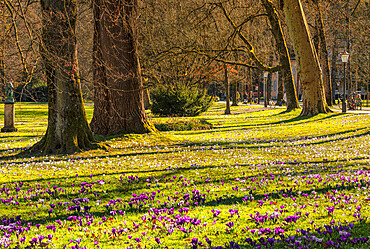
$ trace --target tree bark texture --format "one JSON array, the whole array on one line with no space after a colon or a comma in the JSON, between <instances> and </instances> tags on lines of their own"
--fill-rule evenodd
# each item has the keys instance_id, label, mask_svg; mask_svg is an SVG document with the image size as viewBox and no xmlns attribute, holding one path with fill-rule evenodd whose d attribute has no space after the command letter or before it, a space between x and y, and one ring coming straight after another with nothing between
<instances>
[{"instance_id":1,"label":"tree bark texture","mask_svg":"<svg viewBox=\"0 0 370 249\"><path fill-rule=\"evenodd\" d=\"M300 107L298 101L291 65L289 53L286 44L279 17L278 13L272 2L269 0L262 0L262 3L265 9L272 28L272 32L276 43L278 53L280 58L280 62L282 66L281 75L281 81L279 81L279 86L280 90L278 93L278 104L283 99L283 95L282 84L284 84L286 95L287 107L287 111L290 111Z\"/></svg>"},{"instance_id":2,"label":"tree bark texture","mask_svg":"<svg viewBox=\"0 0 370 249\"><path fill-rule=\"evenodd\" d=\"M283 0L283 7L290 36L292 40L297 59L298 69L302 86L303 100L303 108L301 114L303 116L310 116L322 113L326 113L330 111L328 107L325 99L323 82L318 58L314 48L300 0Z\"/></svg>"},{"instance_id":3,"label":"tree bark texture","mask_svg":"<svg viewBox=\"0 0 370 249\"><path fill-rule=\"evenodd\" d=\"M323 75L323 79L324 89L326 101L329 106L332 106L333 103L332 98L332 87L330 75L329 57L328 52L326 40L325 30L324 23L323 24L321 9L320 4L320 0L312 0L315 5L316 10L315 19L315 24L317 31L317 33L319 44L317 52L320 56L320 62Z\"/></svg>"},{"instance_id":4,"label":"tree bark texture","mask_svg":"<svg viewBox=\"0 0 370 249\"><path fill-rule=\"evenodd\" d=\"M147 133L155 130L154 126L148 121L145 111L143 97L143 86L137 48L137 0L93 0L94 20L93 75L95 84L94 89L94 112L91 124L92 129L96 134L107 135L111 135L125 133Z\"/></svg>"},{"instance_id":5,"label":"tree bark texture","mask_svg":"<svg viewBox=\"0 0 370 249\"><path fill-rule=\"evenodd\" d=\"M48 127L45 136L31 148L31 152L42 152L43 154L58 153L72 153L84 150L98 148L88 124L82 98L81 87L78 72L76 30L77 4L75 0L41 0L42 12L42 42L40 49L45 68L48 88Z\"/></svg>"},{"instance_id":6,"label":"tree bark texture","mask_svg":"<svg viewBox=\"0 0 370 249\"><path fill-rule=\"evenodd\" d=\"M225 115L231 114L230 107L230 86L229 82L228 75L227 65L225 63L224 65L224 80L226 96L226 104Z\"/></svg>"}]
</instances>

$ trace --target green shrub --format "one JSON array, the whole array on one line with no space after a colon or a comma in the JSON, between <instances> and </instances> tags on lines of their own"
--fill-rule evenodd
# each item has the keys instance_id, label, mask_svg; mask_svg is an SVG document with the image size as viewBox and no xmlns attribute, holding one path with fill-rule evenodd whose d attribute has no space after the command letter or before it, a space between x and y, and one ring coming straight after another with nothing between
<instances>
[{"instance_id":1,"label":"green shrub","mask_svg":"<svg viewBox=\"0 0 370 249\"><path fill-rule=\"evenodd\" d=\"M213 98L197 88L189 89L183 86L170 86L166 88L160 87L156 90L152 92L152 104L151 109L152 113L157 115L164 116L196 116L205 111L212 105Z\"/></svg>"},{"instance_id":2,"label":"green shrub","mask_svg":"<svg viewBox=\"0 0 370 249\"><path fill-rule=\"evenodd\" d=\"M21 83L16 86L14 90L14 97L17 102L47 102L48 100L48 89L46 84L47 83L36 77L32 77L31 81L28 83Z\"/></svg>"},{"instance_id":3,"label":"green shrub","mask_svg":"<svg viewBox=\"0 0 370 249\"><path fill-rule=\"evenodd\" d=\"M153 121L153 123L157 130L162 131L182 131L197 130L201 130L212 129L213 125L204 119L187 119L175 118L171 118L163 122L157 120Z\"/></svg>"}]
</instances>

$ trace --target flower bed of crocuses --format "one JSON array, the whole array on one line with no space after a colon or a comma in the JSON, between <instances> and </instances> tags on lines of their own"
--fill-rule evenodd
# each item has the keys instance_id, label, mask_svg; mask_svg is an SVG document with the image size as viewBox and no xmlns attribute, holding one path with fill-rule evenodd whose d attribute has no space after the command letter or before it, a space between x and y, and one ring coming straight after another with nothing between
<instances>
[{"instance_id":1,"label":"flower bed of crocuses","mask_svg":"<svg viewBox=\"0 0 370 249\"><path fill-rule=\"evenodd\" d=\"M217 104L201 117L213 124L213 130L173 131L142 135L127 135L108 139L111 149L107 151L90 151L67 156L54 155L44 156L13 157L19 152L35 143L46 129L46 105L22 104L17 116L19 132L0 135L0 248L289 248L370 248L369 236L370 172L370 115L334 113L307 118L299 117L299 111L284 113L282 109L269 109L263 111L259 108L247 106L232 107L232 115L222 115L224 106ZM91 119L92 106L87 104L87 113ZM169 122L166 118L152 118L159 122Z\"/></svg>"}]
</instances>

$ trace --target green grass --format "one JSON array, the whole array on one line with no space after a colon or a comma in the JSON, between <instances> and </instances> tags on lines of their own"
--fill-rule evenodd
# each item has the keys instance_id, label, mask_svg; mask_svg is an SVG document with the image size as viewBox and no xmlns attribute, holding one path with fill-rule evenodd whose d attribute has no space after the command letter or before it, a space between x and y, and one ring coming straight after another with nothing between
<instances>
[{"instance_id":1,"label":"green grass","mask_svg":"<svg viewBox=\"0 0 370 249\"><path fill-rule=\"evenodd\" d=\"M45 133L47 122L47 104L16 103L17 133L0 133L0 215L1 245L10 244L8 248L31 248L31 240L42 235L52 237L41 240L51 248L71 248L77 244L81 247L93 248L195 248L195 238L208 248L206 238L212 241L212 247L235 248L231 242L235 242L242 248L255 248L245 241L248 237L266 248L299 248L300 244L308 243L313 248L331 248L330 242L339 243L340 248L368 248L368 242L356 242L360 237L369 237L370 165L370 115L332 113L308 118L299 117L299 110L285 114L282 109L263 110L255 107L244 106L232 107L232 115L222 115L225 106L216 103L207 113L196 118L204 119L214 127L204 130L169 131L142 135L125 135L107 140L111 147L109 151L90 151L67 156L56 155L48 156L16 157L17 153L33 145ZM285 237L295 235L296 240L267 246L257 241L260 237L282 239L274 231L281 232ZM150 117L156 124L180 123L180 127L192 118L182 118L178 120ZM319 238L323 242L308 242L300 229L311 229L308 239ZM88 118L91 119L93 105L86 104ZM20 221L12 229L13 217L21 216ZM0 104L0 127L3 121L3 106ZM88 212L71 209L90 207ZM294 216L300 217L296 222L288 220ZM42 247L41 242L33 243L35 248ZM339 232L339 224L347 229ZM81 198L87 198L89 202L81 202ZM156 243L155 238L159 238L161 244ZM108 205L118 199L122 200Z\"/></svg>"}]
</instances>

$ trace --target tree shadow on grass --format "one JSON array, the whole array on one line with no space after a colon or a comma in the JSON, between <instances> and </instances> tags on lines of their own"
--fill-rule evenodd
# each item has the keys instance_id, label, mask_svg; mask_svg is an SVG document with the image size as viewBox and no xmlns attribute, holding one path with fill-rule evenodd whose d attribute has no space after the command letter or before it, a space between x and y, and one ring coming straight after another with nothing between
<instances>
[{"instance_id":1,"label":"tree shadow on grass","mask_svg":"<svg viewBox=\"0 0 370 249\"><path fill-rule=\"evenodd\" d=\"M342 115L344 114L338 113L339 114L334 114L324 117L316 119L314 115L314 117L310 116L298 116L288 119L286 119L274 122L264 122L262 123L256 122L252 124L239 125L227 126L221 126L217 128L223 128L223 129L240 127L242 131L242 129L246 129L246 127L251 127L251 128L263 126L279 125L284 124L295 125L299 125L303 123L310 123L320 121L337 117ZM268 116L272 116L274 115L270 115ZM279 114L280 115L283 113Z\"/></svg>"},{"instance_id":2,"label":"tree shadow on grass","mask_svg":"<svg viewBox=\"0 0 370 249\"><path fill-rule=\"evenodd\" d=\"M15 138L23 137L26 138L32 138L39 137L39 135L23 135L21 134L17 135L11 134L13 135L8 135L0 136L0 139Z\"/></svg>"},{"instance_id":3,"label":"tree shadow on grass","mask_svg":"<svg viewBox=\"0 0 370 249\"><path fill-rule=\"evenodd\" d=\"M231 145L226 149L232 149L229 147L235 147L239 145L254 145L258 144L260 146L247 146L251 149L265 147L273 147L267 144L274 143L295 142L302 141L302 143L294 145L290 144L289 143L289 147L299 146L303 144L307 146L308 145L312 145L333 142L365 136L370 134L370 128L365 126L364 128L360 128L338 132L321 136L303 137L299 137L292 139L291 138L278 140L278 139L251 141L245 140L247 141L240 141L236 142L236 141L231 142L225 141L214 141L208 142L210 141L200 142L190 142L186 144L177 144L174 146L189 146L189 145L197 147L198 146L202 147L206 146L210 146ZM360 132L358 131L363 131L362 133L346 137L335 139L319 141L320 142L311 142L307 143L306 139L308 138L325 139L349 133ZM215 132L213 131L203 131L201 132L196 132L187 135L197 135L201 134ZM275 144L274 147L284 147L284 144Z\"/></svg>"},{"instance_id":4,"label":"tree shadow on grass","mask_svg":"<svg viewBox=\"0 0 370 249\"><path fill-rule=\"evenodd\" d=\"M245 145L247 143L243 142L237 143L233 142L232 145L226 142L222 145L227 145L230 147L213 147L214 143L192 143L191 146L188 144L177 144L172 147L179 147L185 150L179 149L168 151L164 151L142 152L117 154L113 155L108 155L88 157L82 157L79 159L99 159L123 157L149 155L179 153L186 151L203 151L205 146L207 150L240 149L238 146L241 144ZM308 145L312 145L331 142L359 137L369 134L368 128L361 128L348 131L335 133L329 135L334 136L344 134L350 132L356 132L366 130L365 132L353 136L310 143L305 144ZM153 169L151 170L130 170L120 171L115 173L111 173L111 175L117 175L125 173L130 173L141 174L157 172L168 171L168 169ZM334 160L327 160L307 161L307 163L333 163L348 162L349 159L332 159ZM46 159L35 160L31 161L36 163L38 162L42 163L46 162L65 161L70 160L70 158L58 159L50 159L44 160ZM180 172L190 170L194 170L194 167L184 167L182 168L177 168L172 172ZM355 157L350 159L352 161L366 160L370 158L363 155L363 157ZM263 145L267 141L263 141L259 142L254 142L262 145L247 147L251 149L264 147ZM10 164L19 165L25 163L22 161L17 162L10 162ZM291 164L304 163L306 162L285 162L285 164ZM56 178L41 179L44 181L59 179L62 179L55 177ZM25 180L25 182L32 182L39 181L39 179L35 179L31 180ZM206 166L206 168L210 169L216 166ZM103 173L93 175L98 176L103 175ZM14 156L10 156L9 159L14 159ZM300 144L296 145L288 145L291 146L299 146ZM325 136L321 138L327 138L329 136ZM244 166L254 166L250 164ZM88 177L88 175L83 176L78 177ZM270 147L270 145L266 145L265 147ZM278 141L270 141L275 143ZM216 144L219 146L220 142ZM197 148L190 148L194 146ZM226 165L223 167L227 167Z\"/></svg>"}]
</instances>

